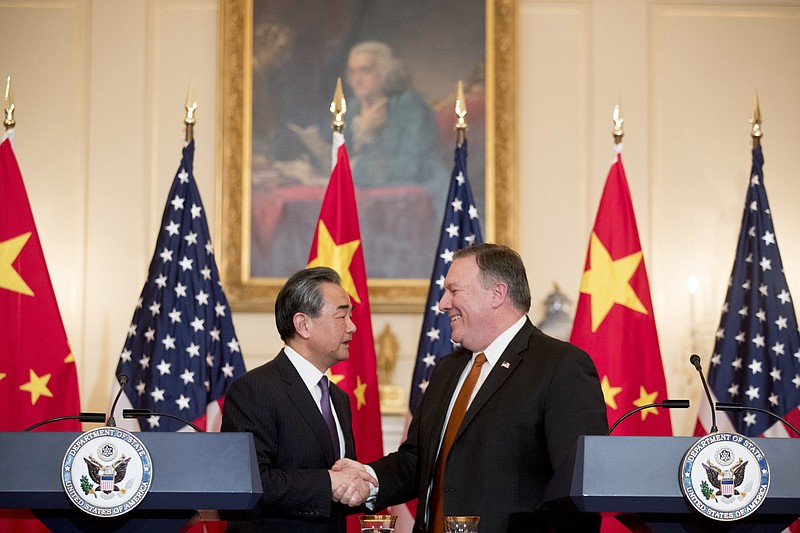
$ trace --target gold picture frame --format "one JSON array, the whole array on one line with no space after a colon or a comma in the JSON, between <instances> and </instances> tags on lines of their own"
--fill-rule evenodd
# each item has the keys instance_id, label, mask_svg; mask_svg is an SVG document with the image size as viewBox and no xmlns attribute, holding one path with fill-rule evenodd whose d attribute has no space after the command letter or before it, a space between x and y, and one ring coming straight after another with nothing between
<instances>
[{"instance_id":1,"label":"gold picture frame","mask_svg":"<svg viewBox=\"0 0 800 533\"><path fill-rule=\"evenodd\" d=\"M228 299L234 310L272 312L278 291L286 279L251 276L250 267L250 231L251 151L253 0L220 0L220 84L219 129L217 182L219 251L218 256ZM486 42L485 211L483 224L484 240L516 247L518 240L518 165L517 161L518 11L517 0L486 0ZM412 279L380 278L368 280L371 307L374 312L422 312L430 283L429 279Z\"/></svg>"}]
</instances>

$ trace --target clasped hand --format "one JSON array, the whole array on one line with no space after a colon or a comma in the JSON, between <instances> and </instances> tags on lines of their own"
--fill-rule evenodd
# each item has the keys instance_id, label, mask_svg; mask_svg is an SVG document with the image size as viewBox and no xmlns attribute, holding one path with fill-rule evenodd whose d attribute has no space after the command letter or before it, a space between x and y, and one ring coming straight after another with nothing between
<instances>
[{"instance_id":1,"label":"clasped hand","mask_svg":"<svg viewBox=\"0 0 800 533\"><path fill-rule=\"evenodd\" d=\"M334 464L332 468L328 471L331 479L331 484L332 500L353 507L359 506L369 498L371 485L377 487L378 483L376 479L368 473L362 464L350 459L340 459Z\"/></svg>"}]
</instances>

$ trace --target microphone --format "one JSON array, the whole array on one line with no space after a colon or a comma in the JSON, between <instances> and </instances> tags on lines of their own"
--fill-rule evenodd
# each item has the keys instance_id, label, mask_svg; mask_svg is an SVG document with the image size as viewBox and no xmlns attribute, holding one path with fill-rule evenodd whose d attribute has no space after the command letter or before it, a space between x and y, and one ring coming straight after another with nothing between
<instances>
[{"instance_id":1,"label":"microphone","mask_svg":"<svg viewBox=\"0 0 800 533\"><path fill-rule=\"evenodd\" d=\"M750 411L754 411L766 414L778 420L790 428L797 434L800 436L800 431L785 419L775 413L761 408L748 406L735 402L716 402L716 409L723 411L731 411L735 412Z\"/></svg>"},{"instance_id":2,"label":"microphone","mask_svg":"<svg viewBox=\"0 0 800 533\"><path fill-rule=\"evenodd\" d=\"M709 405L711 409L712 425L709 433L713 433L718 432L716 421L716 412L713 401L711 397L707 383L703 373L700 356L696 354L692 354L690 357L690 362L696 369L700 375L707 399Z\"/></svg>"},{"instance_id":3,"label":"microphone","mask_svg":"<svg viewBox=\"0 0 800 533\"><path fill-rule=\"evenodd\" d=\"M642 410L655 407L659 407L669 409L684 409L690 406L690 400L674 400L666 399L659 403L653 403L644 405L636 408L626 413L617 420L610 428L606 435L609 436L622 421L628 417Z\"/></svg>"},{"instance_id":4,"label":"microphone","mask_svg":"<svg viewBox=\"0 0 800 533\"><path fill-rule=\"evenodd\" d=\"M110 411L106 425L110 427L116 427L116 423L114 417L114 412L118 401L123 391L124 387L127 383L129 378L126 374L120 374L117 378L120 388L115 398Z\"/></svg>"},{"instance_id":5,"label":"microphone","mask_svg":"<svg viewBox=\"0 0 800 533\"><path fill-rule=\"evenodd\" d=\"M23 432L28 432L37 427L54 422L60 421L77 419L81 422L96 423L103 423L106 421L106 417L105 413L82 412L78 415L62 416L48 419L36 423L23 430Z\"/></svg>"},{"instance_id":6,"label":"microphone","mask_svg":"<svg viewBox=\"0 0 800 533\"><path fill-rule=\"evenodd\" d=\"M148 409L123 409L123 418L147 418L151 416L162 416L180 421L191 427L197 432L205 432L195 424L181 417L167 413L158 412L154 412Z\"/></svg>"}]
</instances>

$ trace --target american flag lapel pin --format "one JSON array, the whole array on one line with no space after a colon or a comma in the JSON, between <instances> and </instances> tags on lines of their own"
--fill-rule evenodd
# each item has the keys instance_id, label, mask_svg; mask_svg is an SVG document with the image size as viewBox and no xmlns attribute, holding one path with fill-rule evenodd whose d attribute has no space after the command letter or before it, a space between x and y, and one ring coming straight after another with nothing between
<instances>
[{"instance_id":1,"label":"american flag lapel pin","mask_svg":"<svg viewBox=\"0 0 800 533\"><path fill-rule=\"evenodd\" d=\"M506 369L508 369L510 368L510 364L509 362L504 360L501 364L502 367Z\"/></svg>"}]
</instances>

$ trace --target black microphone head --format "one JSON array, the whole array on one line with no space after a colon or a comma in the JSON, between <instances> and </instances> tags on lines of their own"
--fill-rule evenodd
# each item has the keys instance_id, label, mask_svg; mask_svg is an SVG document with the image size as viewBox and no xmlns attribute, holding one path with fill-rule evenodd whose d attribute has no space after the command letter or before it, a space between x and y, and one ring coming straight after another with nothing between
<instances>
[{"instance_id":1,"label":"black microphone head","mask_svg":"<svg viewBox=\"0 0 800 533\"><path fill-rule=\"evenodd\" d=\"M700 372L702 372L701 361L701 360L700 356L696 354L692 354L690 357L690 363Z\"/></svg>"},{"instance_id":2,"label":"black microphone head","mask_svg":"<svg viewBox=\"0 0 800 533\"><path fill-rule=\"evenodd\" d=\"M741 411L746 410L745 406L741 403L737 402L716 402L716 409L720 411Z\"/></svg>"},{"instance_id":3,"label":"black microphone head","mask_svg":"<svg viewBox=\"0 0 800 533\"><path fill-rule=\"evenodd\" d=\"M127 383L129 379L127 375L125 374L121 374L116 378L118 378L118 382L120 386L120 387L124 387Z\"/></svg>"},{"instance_id":4,"label":"black microphone head","mask_svg":"<svg viewBox=\"0 0 800 533\"><path fill-rule=\"evenodd\" d=\"M123 418L130 418L149 417L153 413L148 409L123 409Z\"/></svg>"},{"instance_id":5,"label":"black microphone head","mask_svg":"<svg viewBox=\"0 0 800 533\"><path fill-rule=\"evenodd\" d=\"M105 413L81 412L79 415L78 420L82 422L95 423L106 423L106 417Z\"/></svg>"},{"instance_id":6,"label":"black microphone head","mask_svg":"<svg viewBox=\"0 0 800 533\"><path fill-rule=\"evenodd\" d=\"M690 407L690 401L685 399L675 400L666 399L662 401L661 406L668 409L682 409Z\"/></svg>"}]
</instances>

